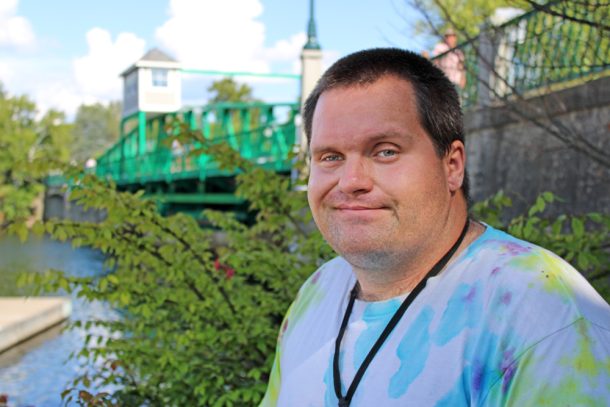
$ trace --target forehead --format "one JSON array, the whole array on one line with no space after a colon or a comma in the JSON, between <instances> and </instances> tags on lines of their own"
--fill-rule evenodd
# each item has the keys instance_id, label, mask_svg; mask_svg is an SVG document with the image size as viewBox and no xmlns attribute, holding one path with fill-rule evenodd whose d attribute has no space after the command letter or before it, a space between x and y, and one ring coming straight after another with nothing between
<instances>
[{"instance_id":1,"label":"forehead","mask_svg":"<svg viewBox=\"0 0 610 407\"><path fill-rule=\"evenodd\" d=\"M373 83L337 87L324 92L319 99L313 115L311 134L311 143L314 144L321 139L325 140L331 137L347 136L352 138L363 135L377 135L381 133L411 133L421 131L416 99L412 84L404 79L389 75L382 77Z\"/></svg>"}]
</instances>

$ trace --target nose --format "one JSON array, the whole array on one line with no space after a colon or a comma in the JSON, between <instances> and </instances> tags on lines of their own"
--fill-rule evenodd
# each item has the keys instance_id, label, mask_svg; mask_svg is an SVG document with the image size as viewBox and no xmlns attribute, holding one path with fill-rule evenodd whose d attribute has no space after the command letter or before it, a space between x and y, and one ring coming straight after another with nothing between
<instances>
[{"instance_id":1,"label":"nose","mask_svg":"<svg viewBox=\"0 0 610 407\"><path fill-rule=\"evenodd\" d=\"M341 192L351 195L358 195L369 192L373 187L373 182L371 170L364 159L360 158L346 158L342 167L338 184L338 187Z\"/></svg>"}]
</instances>

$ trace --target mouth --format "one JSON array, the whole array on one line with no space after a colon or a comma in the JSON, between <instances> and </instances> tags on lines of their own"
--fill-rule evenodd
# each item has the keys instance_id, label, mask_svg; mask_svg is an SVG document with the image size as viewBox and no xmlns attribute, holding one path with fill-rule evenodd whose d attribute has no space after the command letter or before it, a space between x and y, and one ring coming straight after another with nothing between
<instances>
[{"instance_id":1,"label":"mouth","mask_svg":"<svg viewBox=\"0 0 610 407\"><path fill-rule=\"evenodd\" d=\"M332 208L339 212L350 213L364 213L378 211L383 210L387 210L388 208L384 206L375 206L361 205L343 204L341 205L337 205Z\"/></svg>"}]
</instances>

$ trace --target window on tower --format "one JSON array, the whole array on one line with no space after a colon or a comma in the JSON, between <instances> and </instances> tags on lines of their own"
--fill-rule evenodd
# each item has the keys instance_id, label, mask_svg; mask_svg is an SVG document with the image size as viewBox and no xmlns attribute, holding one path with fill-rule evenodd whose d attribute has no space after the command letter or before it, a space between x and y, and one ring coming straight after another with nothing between
<instances>
[{"instance_id":1,"label":"window on tower","mask_svg":"<svg viewBox=\"0 0 610 407\"><path fill-rule=\"evenodd\" d=\"M153 86L158 87L167 87L168 85L168 70L166 69L152 69L152 82Z\"/></svg>"}]
</instances>

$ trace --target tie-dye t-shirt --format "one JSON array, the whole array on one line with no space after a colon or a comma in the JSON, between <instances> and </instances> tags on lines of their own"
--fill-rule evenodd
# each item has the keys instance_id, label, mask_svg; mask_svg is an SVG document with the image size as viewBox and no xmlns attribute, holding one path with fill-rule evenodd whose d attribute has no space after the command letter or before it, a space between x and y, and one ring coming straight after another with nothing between
<instances>
[{"instance_id":1,"label":"tie-dye t-shirt","mask_svg":"<svg viewBox=\"0 0 610 407\"><path fill-rule=\"evenodd\" d=\"M453 260L441 274L429 280L426 287L414 301L370 364L352 399L352 407L376 406L610 406L610 307L575 269L552 253L487 226L486 231ZM337 406L338 402L334 392L332 366L334 344L355 280L350 265L341 258L336 258L323 266L304 284L289 311L281 328L273 370L262 406ZM341 347L340 370L344 394L356 371L404 297L378 302L356 301Z\"/></svg>"}]
</instances>

